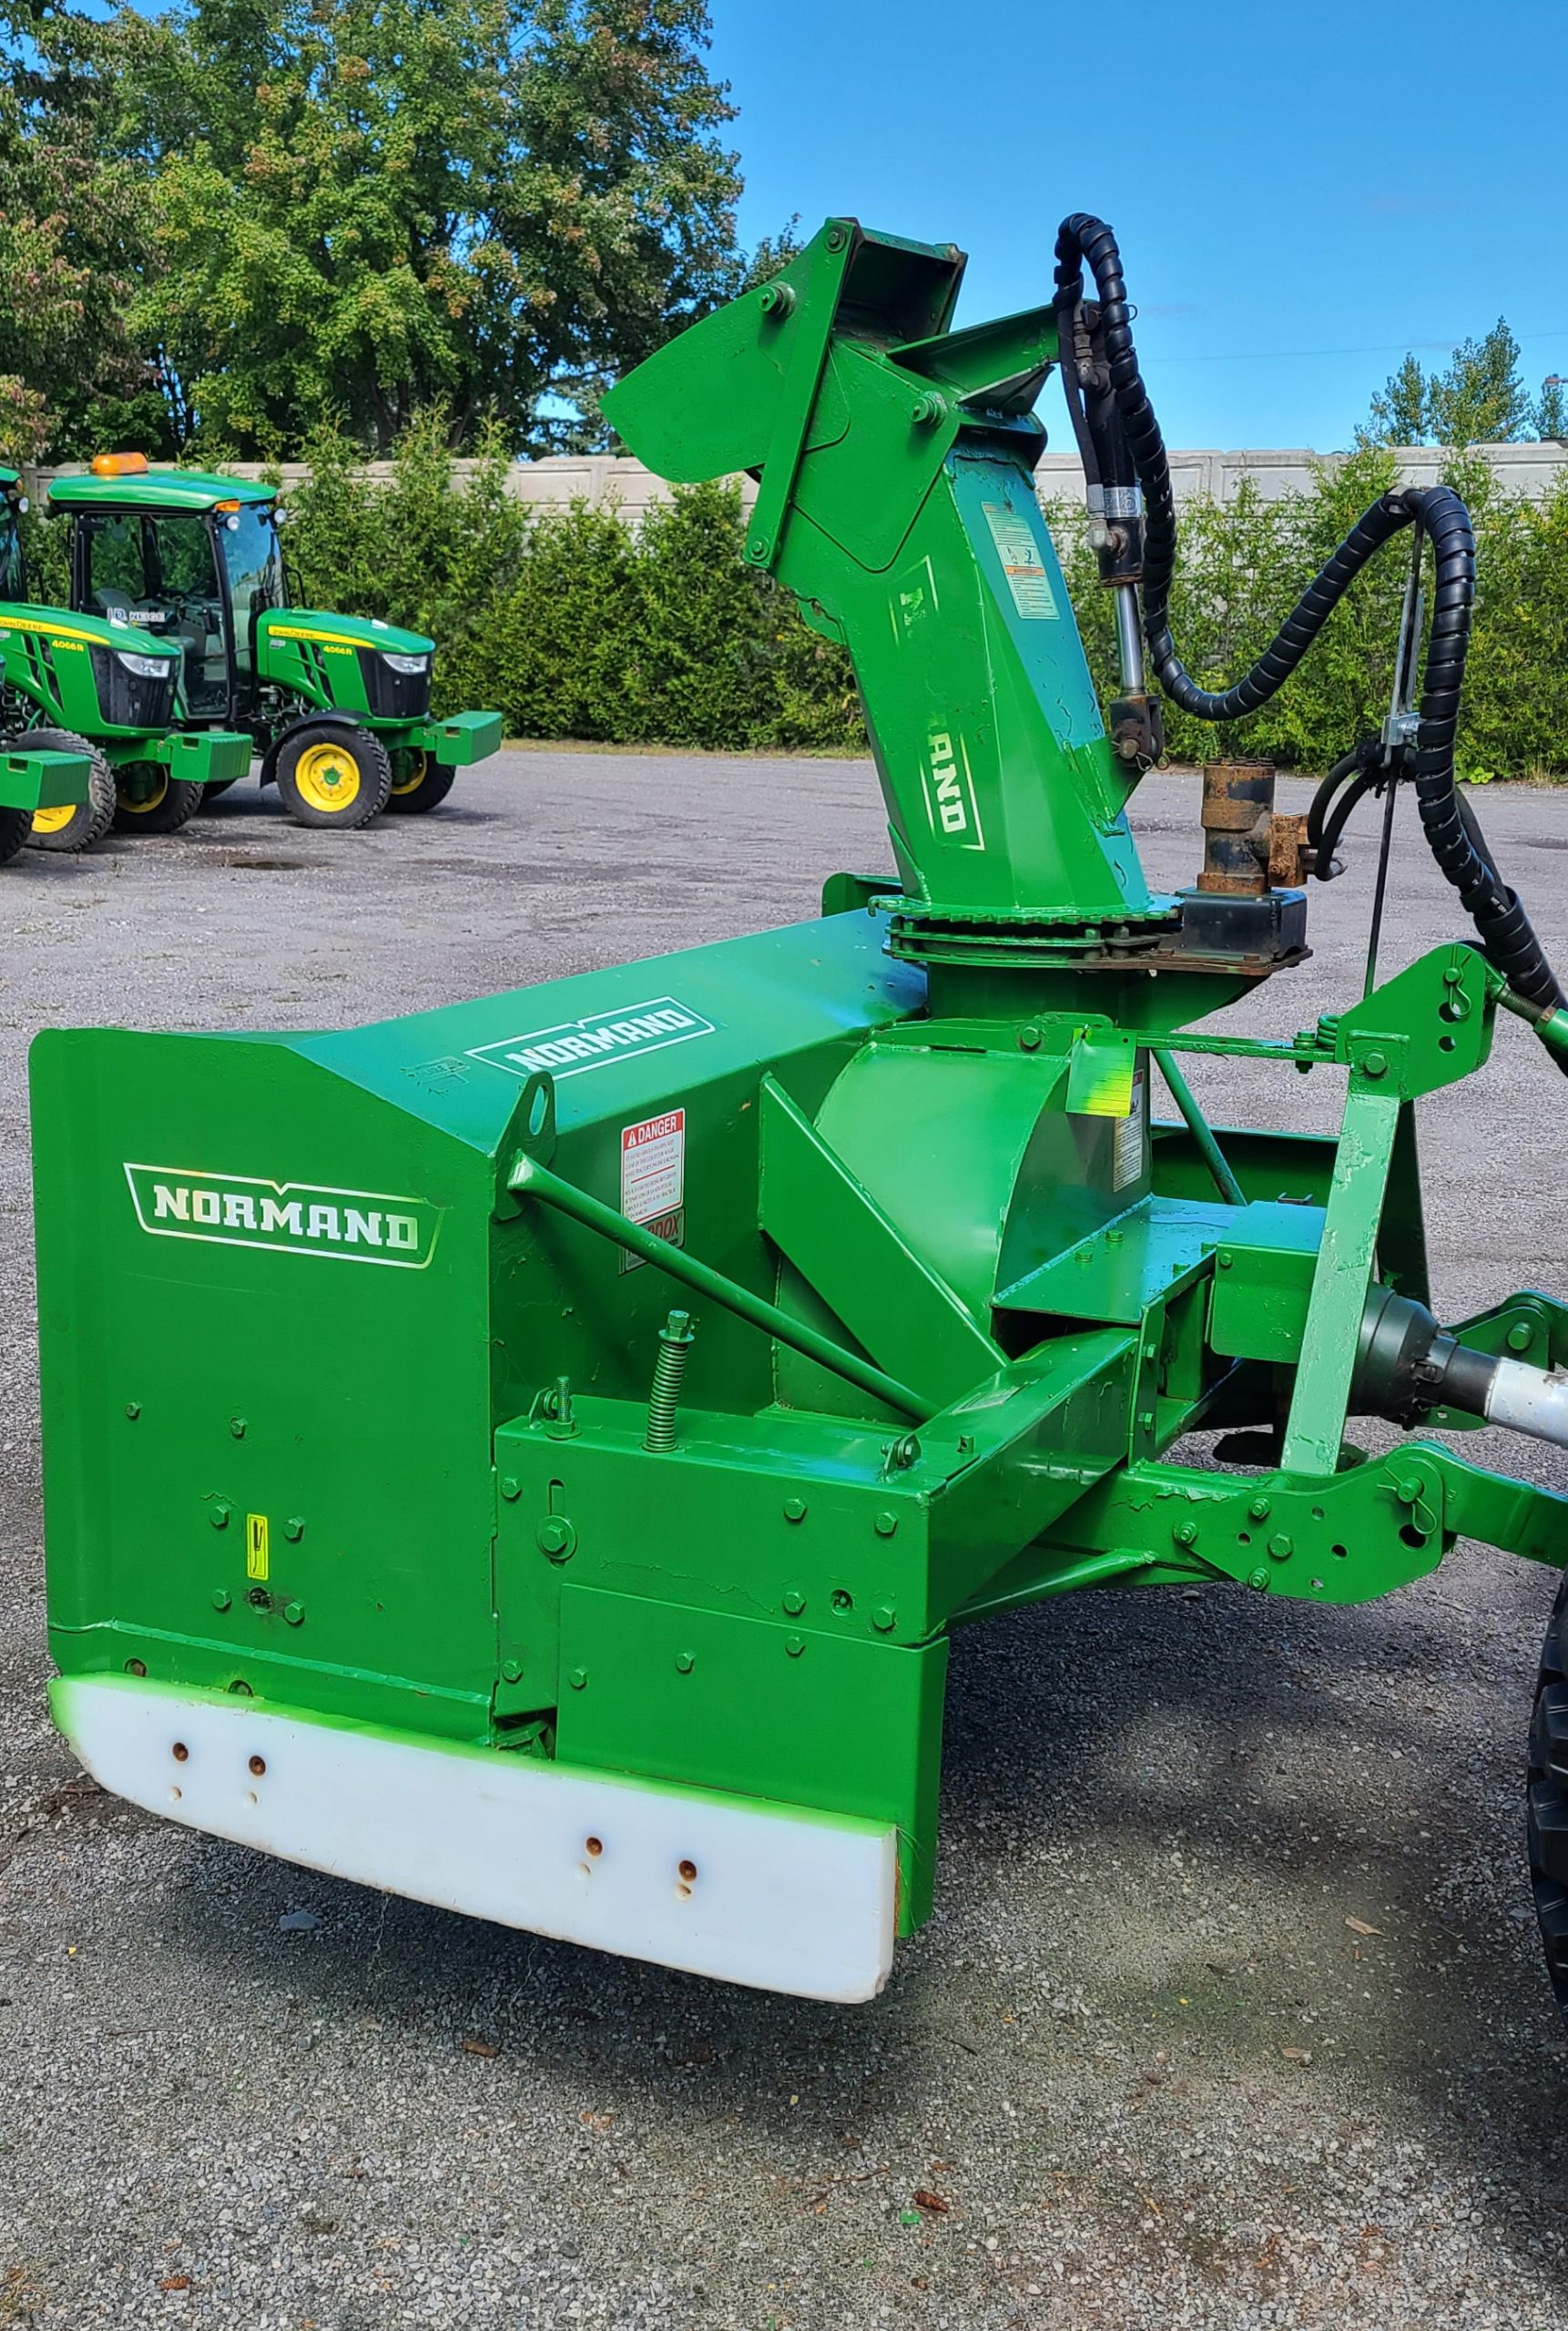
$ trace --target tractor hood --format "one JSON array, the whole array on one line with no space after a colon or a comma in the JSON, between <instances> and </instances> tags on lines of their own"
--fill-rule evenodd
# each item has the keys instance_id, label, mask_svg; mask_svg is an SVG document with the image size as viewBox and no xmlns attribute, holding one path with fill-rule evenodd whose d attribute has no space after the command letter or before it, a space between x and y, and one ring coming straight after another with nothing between
<instances>
[{"instance_id":1,"label":"tractor hood","mask_svg":"<svg viewBox=\"0 0 1568 2331\"><path fill-rule=\"evenodd\" d=\"M177 660L179 649L149 635L140 627L90 615L65 611L59 608L26 604L0 602L0 650L4 649L8 635L25 633L70 644L101 646L121 653L136 653Z\"/></svg>"},{"instance_id":2,"label":"tractor hood","mask_svg":"<svg viewBox=\"0 0 1568 2331\"><path fill-rule=\"evenodd\" d=\"M264 640L299 641L318 646L364 649L407 656L433 655L434 642L428 636L379 621L312 610L288 608L268 611L259 617L258 635Z\"/></svg>"}]
</instances>

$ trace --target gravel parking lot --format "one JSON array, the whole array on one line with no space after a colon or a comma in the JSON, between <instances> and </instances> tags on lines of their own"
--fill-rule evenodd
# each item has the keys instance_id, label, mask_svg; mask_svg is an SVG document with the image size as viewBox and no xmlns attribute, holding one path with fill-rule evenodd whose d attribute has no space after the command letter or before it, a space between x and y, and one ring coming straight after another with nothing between
<instances>
[{"instance_id":1,"label":"gravel parking lot","mask_svg":"<svg viewBox=\"0 0 1568 2331\"><path fill-rule=\"evenodd\" d=\"M1523 1864L1521 1767L1549 1574L1465 1547L1430 1583L1362 1610L1310 1609L1232 1592L1082 1594L960 1635L950 1689L938 1910L874 2007L846 2010L731 1990L380 1898L160 1824L85 1785L46 1720L25 1051L39 1025L118 1021L156 1027L332 1027L809 915L825 871L886 863L873 781L864 765L528 751L462 779L446 812L347 837L300 831L249 787L178 836L0 870L7 945L0 1019L0 2323L74 2331L156 2323L220 2331L372 2331L423 2324L523 2331L581 2325L748 2331L1333 2326L1339 2331L1554 2331L1568 2325L1568 2051L1541 1967ZM1522 1286L1568 1287L1562 1224L1563 1083L1512 1021L1487 1072L1422 1108L1437 1299L1454 1317ZM1288 1033L1358 992L1375 847L1370 809L1349 873L1313 896L1313 960L1241 1008L1238 1024ZM1561 962L1568 960L1568 795L1498 789L1481 804L1493 845ZM1206 1060L1193 1079L1218 1119L1331 1127L1339 1080ZM1405 806L1383 960L1390 971L1461 926ZM1199 858L1194 781L1165 776L1145 785L1137 821L1154 880L1186 880ZM1568 1488L1553 1452L1498 1441L1490 1461Z\"/></svg>"}]
</instances>

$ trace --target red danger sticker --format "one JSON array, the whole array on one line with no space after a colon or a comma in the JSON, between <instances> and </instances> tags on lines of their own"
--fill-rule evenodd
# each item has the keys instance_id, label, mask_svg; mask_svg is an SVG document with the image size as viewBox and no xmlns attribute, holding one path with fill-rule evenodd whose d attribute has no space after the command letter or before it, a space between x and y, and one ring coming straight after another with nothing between
<instances>
[{"instance_id":1,"label":"red danger sticker","mask_svg":"<svg viewBox=\"0 0 1568 2331\"><path fill-rule=\"evenodd\" d=\"M681 1208L684 1199L685 1110L677 1109L621 1129L621 1208L628 1218L639 1224L654 1224Z\"/></svg>"}]
</instances>

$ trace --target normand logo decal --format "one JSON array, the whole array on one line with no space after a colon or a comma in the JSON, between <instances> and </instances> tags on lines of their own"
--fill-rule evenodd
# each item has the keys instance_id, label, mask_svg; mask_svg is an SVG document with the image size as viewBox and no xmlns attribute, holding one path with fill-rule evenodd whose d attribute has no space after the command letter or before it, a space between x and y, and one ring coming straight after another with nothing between
<instances>
[{"instance_id":1,"label":"normand logo decal","mask_svg":"<svg viewBox=\"0 0 1568 2331\"><path fill-rule=\"evenodd\" d=\"M434 1253L443 1209L423 1199L297 1183L283 1185L260 1178L127 1163L124 1167L139 1226L150 1235L415 1270L425 1268Z\"/></svg>"},{"instance_id":2,"label":"normand logo decal","mask_svg":"<svg viewBox=\"0 0 1568 2331\"><path fill-rule=\"evenodd\" d=\"M668 995L530 1033L472 1050L469 1055L524 1078L545 1070L560 1079L589 1071L632 1052L649 1052L715 1033L715 1023Z\"/></svg>"}]
</instances>

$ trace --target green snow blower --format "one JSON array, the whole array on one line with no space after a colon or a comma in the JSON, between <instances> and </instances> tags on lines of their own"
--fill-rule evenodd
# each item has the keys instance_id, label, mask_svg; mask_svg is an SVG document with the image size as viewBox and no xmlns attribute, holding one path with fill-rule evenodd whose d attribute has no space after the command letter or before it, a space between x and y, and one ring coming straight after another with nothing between
<instances>
[{"instance_id":1,"label":"green snow blower","mask_svg":"<svg viewBox=\"0 0 1568 2331\"><path fill-rule=\"evenodd\" d=\"M434 642L382 622L298 608L289 604L276 488L222 475L150 468L140 453L99 455L87 473L56 478L49 500L69 520L73 606L133 626L178 657L179 726L191 738L222 728L239 731L260 756L260 782L274 783L292 819L306 826L359 829L384 809L418 814L445 799L459 769L492 756L503 742L500 714L468 711L433 720L429 714ZM219 792L241 769L209 779L206 790ZM150 798L129 809L151 817L158 807Z\"/></svg>"},{"instance_id":2,"label":"green snow blower","mask_svg":"<svg viewBox=\"0 0 1568 2331\"><path fill-rule=\"evenodd\" d=\"M104 1786L188 1826L358 1881L539 1932L745 1983L847 2002L871 1997L931 1906L947 1646L955 1627L1079 1589L1217 1583L1268 1597L1351 1604L1430 1573L1461 1532L1559 1567L1568 1553L1568 1504L1431 1436L1484 1419L1568 1443L1568 1308L1530 1291L1447 1327L1429 1308L1415 1140L1416 1104L1483 1065L1502 1009L1568 1058L1568 1012L1527 920L1456 794L1452 756L1473 581L1469 519L1444 488L1387 494L1360 519L1252 672L1210 695L1182 668L1168 623L1176 528L1165 450L1139 375L1115 240L1099 221L1063 227L1054 297L1033 312L952 331L962 255L831 221L781 274L687 331L620 384L606 408L630 449L673 480L748 470L759 483L745 549L855 661L888 815L893 869L832 875L819 921L352 1031L258 1039L82 1031L42 1034L33 1063L54 1712ZM1399 535L1416 545L1389 720L1336 769L1307 823L1273 815L1266 768L1223 766L1205 789L1203 866L1186 891L1151 894L1125 817L1128 794L1160 749L1160 698L1229 721L1267 700L1367 559ZM1475 928L1298 1033L1187 1033L1306 952L1306 874L1328 874L1350 799L1404 787ZM1093 540L1119 616L1123 687L1102 716L1034 491L1038 395L1054 366L1084 453ZM1554 1622L1531 1752L1535 1888L1554 1981L1568 1989L1568 1695ZM1339 1138L1211 1127L1180 1064L1215 1054L1343 1083ZM418 1359L419 1429L386 1400L389 1371ZM1346 1439L1358 1414L1409 1429L1384 1455ZM1177 1461L1174 1443L1216 1431L1226 1468Z\"/></svg>"}]
</instances>

